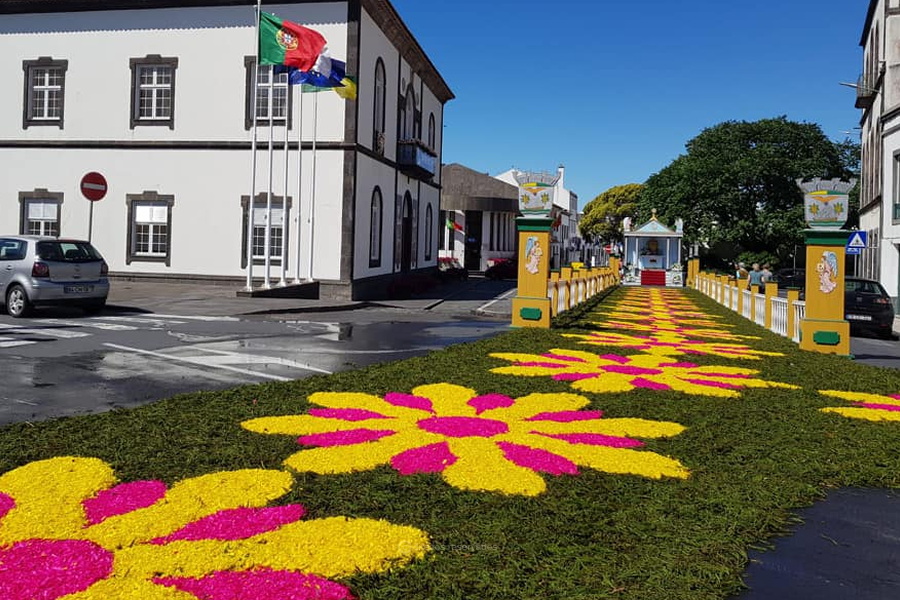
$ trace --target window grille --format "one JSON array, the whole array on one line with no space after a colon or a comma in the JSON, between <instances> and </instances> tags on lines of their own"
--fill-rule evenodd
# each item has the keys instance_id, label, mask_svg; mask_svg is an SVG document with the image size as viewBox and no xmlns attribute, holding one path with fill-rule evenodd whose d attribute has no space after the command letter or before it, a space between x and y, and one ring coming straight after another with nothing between
<instances>
[{"instance_id":1,"label":"window grille","mask_svg":"<svg viewBox=\"0 0 900 600\"><path fill-rule=\"evenodd\" d=\"M55 60L47 57L43 57L37 60L23 61L23 67L25 74L25 94L24 127L44 125L54 125L62 128L63 120L65 77L67 66L67 60Z\"/></svg>"},{"instance_id":2,"label":"window grille","mask_svg":"<svg viewBox=\"0 0 900 600\"><path fill-rule=\"evenodd\" d=\"M58 203L54 201L36 200L29 200L26 204L24 230L27 235L33 235L55 237L59 237L59 207Z\"/></svg>"}]
</instances>

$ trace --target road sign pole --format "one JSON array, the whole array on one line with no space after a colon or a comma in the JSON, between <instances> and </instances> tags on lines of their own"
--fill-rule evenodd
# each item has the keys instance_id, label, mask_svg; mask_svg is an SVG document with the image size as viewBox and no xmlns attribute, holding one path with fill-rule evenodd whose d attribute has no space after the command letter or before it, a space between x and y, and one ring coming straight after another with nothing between
<instances>
[{"instance_id":1,"label":"road sign pole","mask_svg":"<svg viewBox=\"0 0 900 600\"><path fill-rule=\"evenodd\" d=\"M92 228L93 212L94 202L92 201L90 202L89 211L88 236L88 242L92 242Z\"/></svg>"}]
</instances>

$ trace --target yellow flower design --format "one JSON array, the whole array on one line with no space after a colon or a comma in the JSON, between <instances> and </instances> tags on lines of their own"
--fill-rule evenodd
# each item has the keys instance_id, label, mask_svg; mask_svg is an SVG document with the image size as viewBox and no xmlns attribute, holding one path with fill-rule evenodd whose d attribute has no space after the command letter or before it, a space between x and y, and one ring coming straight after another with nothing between
<instances>
[{"instance_id":1,"label":"yellow flower design","mask_svg":"<svg viewBox=\"0 0 900 600\"><path fill-rule=\"evenodd\" d=\"M821 390L821 394L842 399L855 403L856 407L828 407L820 409L821 411L835 413L850 418L863 419L873 421L900 421L900 394L885 395L857 392L847 392L831 390Z\"/></svg>"},{"instance_id":2,"label":"yellow flower design","mask_svg":"<svg viewBox=\"0 0 900 600\"><path fill-rule=\"evenodd\" d=\"M514 362L512 366L494 368L491 372L520 376L549 376L558 381L570 381L576 390L595 393L627 392L637 389L682 391L689 394L725 397L738 397L740 388L776 387L797 390L797 386L754 378L758 371L735 367L713 366L699 366L693 363L675 362L671 357L645 354L622 356L613 354L601 355L571 350L554 349L543 355L513 353L497 353L489 356Z\"/></svg>"},{"instance_id":3,"label":"yellow flower design","mask_svg":"<svg viewBox=\"0 0 900 600\"><path fill-rule=\"evenodd\" d=\"M689 326L708 327L714 328L718 327L729 328L734 326L725 323L721 323L706 317L676 317L669 313L658 311L647 314L617 310L618 311L598 313L606 319L617 321L630 322L634 321L645 322L657 326L661 328L669 326L673 327Z\"/></svg>"},{"instance_id":4,"label":"yellow flower design","mask_svg":"<svg viewBox=\"0 0 900 600\"><path fill-rule=\"evenodd\" d=\"M672 322L654 321L645 322L631 321L610 321L592 322L594 326L645 332L656 334L677 334L687 337L697 337L733 341L738 341L746 339L761 339L757 336L742 335L711 327L687 327Z\"/></svg>"},{"instance_id":5,"label":"yellow flower design","mask_svg":"<svg viewBox=\"0 0 900 600\"><path fill-rule=\"evenodd\" d=\"M644 444L627 436L650 438L674 436L685 429L679 424L630 418L602 419L600 411L580 411L589 400L574 394L533 394L515 399L497 394L478 395L474 390L447 383L419 386L411 394L389 393L382 397L361 393L315 393L308 400L322 409L310 409L309 414L255 419L241 424L248 430L260 433L300 436L298 443L318 448L304 449L287 458L283 464L297 471L330 474L349 473L389 465L402 474L439 473L447 483L460 489L532 496L545 492L546 483L538 473L575 475L579 465L610 473L639 475L653 478L668 477L685 478L689 472L678 461L647 451L635 450Z\"/></svg>"},{"instance_id":6,"label":"yellow flower design","mask_svg":"<svg viewBox=\"0 0 900 600\"><path fill-rule=\"evenodd\" d=\"M709 355L727 358L758 360L765 356L784 356L780 353L757 350L742 344L716 342L688 339L676 333L667 334L663 333L648 336L630 335L612 332L595 332L588 334L563 334L564 337L581 340L581 344L600 346L618 347L641 351L648 354L674 356L687 354L704 355Z\"/></svg>"},{"instance_id":7,"label":"yellow flower design","mask_svg":"<svg viewBox=\"0 0 900 600\"><path fill-rule=\"evenodd\" d=\"M418 529L375 520L338 517L301 521L305 511L301 505L265 507L288 492L293 480L287 472L256 469L214 473L177 482L169 489L159 480L118 484L111 468L99 459L61 457L30 463L0 476L0 590L3 598L24 599L106 600L113 599L192 600L223 597L222 590L251 588L268 597L282 597L287 589L295 599L352 598L348 589L325 578L383 571L423 556L430 549L426 534Z\"/></svg>"}]
</instances>

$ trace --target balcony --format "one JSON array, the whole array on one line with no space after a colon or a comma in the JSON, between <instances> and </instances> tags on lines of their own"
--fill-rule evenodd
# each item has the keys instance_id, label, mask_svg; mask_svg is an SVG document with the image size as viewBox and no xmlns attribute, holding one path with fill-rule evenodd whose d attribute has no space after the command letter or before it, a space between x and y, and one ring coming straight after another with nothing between
<instances>
[{"instance_id":1,"label":"balcony","mask_svg":"<svg viewBox=\"0 0 900 600\"><path fill-rule=\"evenodd\" d=\"M877 91L877 77L865 74L860 76L855 87L857 93L855 107L862 109L869 109L873 105Z\"/></svg>"},{"instance_id":2,"label":"balcony","mask_svg":"<svg viewBox=\"0 0 900 600\"><path fill-rule=\"evenodd\" d=\"M398 164L401 171L410 176L422 179L429 179L435 176L437 156L435 152L429 148L420 140L402 140L398 142Z\"/></svg>"}]
</instances>

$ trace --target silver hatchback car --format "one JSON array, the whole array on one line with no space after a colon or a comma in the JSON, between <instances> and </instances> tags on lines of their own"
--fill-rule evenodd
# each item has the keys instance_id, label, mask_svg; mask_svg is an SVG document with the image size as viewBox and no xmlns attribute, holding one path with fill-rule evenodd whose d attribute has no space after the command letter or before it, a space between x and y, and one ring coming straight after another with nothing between
<instances>
[{"instance_id":1,"label":"silver hatchback car","mask_svg":"<svg viewBox=\"0 0 900 600\"><path fill-rule=\"evenodd\" d=\"M89 313L99 312L105 305L109 291L108 266L102 256L89 242L82 240L20 235L0 236L0 303L4 304L9 315L13 317L27 317L35 306L48 305L65 305L79 307Z\"/></svg>"}]
</instances>

